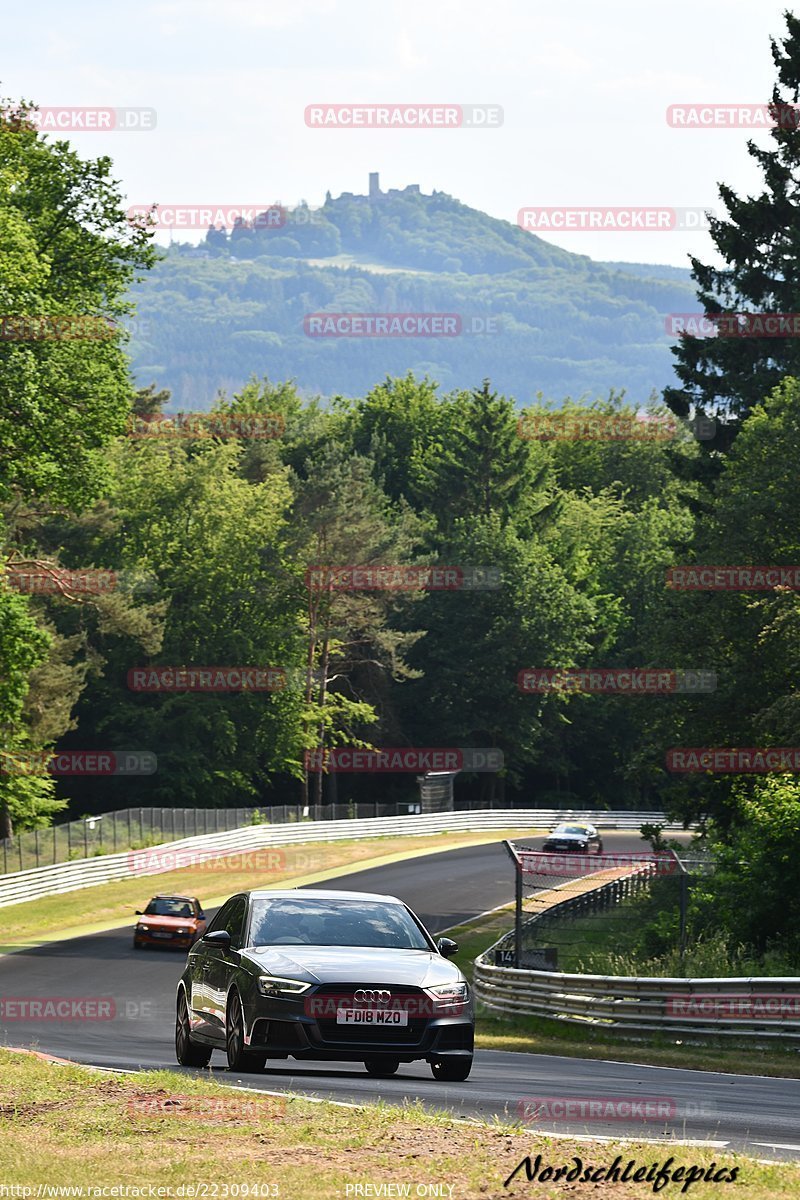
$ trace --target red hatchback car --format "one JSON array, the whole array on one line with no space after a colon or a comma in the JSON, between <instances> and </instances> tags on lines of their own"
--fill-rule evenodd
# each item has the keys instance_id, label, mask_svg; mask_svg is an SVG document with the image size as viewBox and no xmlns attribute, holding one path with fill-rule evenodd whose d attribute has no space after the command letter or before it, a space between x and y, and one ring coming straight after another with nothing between
<instances>
[{"instance_id":1,"label":"red hatchback car","mask_svg":"<svg viewBox=\"0 0 800 1200\"><path fill-rule=\"evenodd\" d=\"M133 945L135 949L158 945L189 948L205 933L207 921L198 898L174 895L158 895L152 898L144 911L137 910L136 914L139 918L134 932Z\"/></svg>"}]
</instances>

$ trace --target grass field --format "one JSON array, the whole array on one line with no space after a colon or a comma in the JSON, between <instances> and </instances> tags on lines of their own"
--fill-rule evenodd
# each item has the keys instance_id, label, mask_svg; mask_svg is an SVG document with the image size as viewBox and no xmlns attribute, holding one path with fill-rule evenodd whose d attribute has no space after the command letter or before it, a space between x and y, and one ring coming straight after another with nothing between
<instances>
[{"instance_id":1,"label":"grass field","mask_svg":"<svg viewBox=\"0 0 800 1200\"><path fill-rule=\"evenodd\" d=\"M633 1159L637 1168L666 1164L670 1173L682 1167L721 1175L718 1182L694 1182L687 1194L697 1200L723 1195L758 1200L797 1196L800 1171L795 1165L764 1165L738 1155L720 1154L709 1148L639 1142L599 1143L533 1136L514 1125L466 1123L423 1111L421 1107L345 1106L274 1097L222 1087L214 1079L169 1073L105 1074L0 1050L0 1185L30 1189L2 1194L37 1198L39 1187L126 1188L161 1187L163 1197L277 1197L281 1200L336 1200L359 1196L404 1195L466 1200L533 1197L539 1200L603 1193L604 1186L622 1200L653 1195L653 1183L603 1183L529 1182L523 1168L506 1189L504 1182L526 1156L541 1156L540 1168L564 1166L603 1170L620 1154L622 1170ZM681 1174L660 1193L667 1197L682 1195ZM719 1188L736 1171L733 1186Z\"/></svg>"}]
</instances>

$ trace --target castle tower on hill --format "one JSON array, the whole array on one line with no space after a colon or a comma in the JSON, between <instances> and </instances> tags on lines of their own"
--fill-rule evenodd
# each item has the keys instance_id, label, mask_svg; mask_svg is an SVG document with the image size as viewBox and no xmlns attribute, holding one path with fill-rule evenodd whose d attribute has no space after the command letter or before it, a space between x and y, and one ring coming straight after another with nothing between
<instances>
[{"instance_id":1,"label":"castle tower on hill","mask_svg":"<svg viewBox=\"0 0 800 1200\"><path fill-rule=\"evenodd\" d=\"M381 191L378 172L370 172L369 179L368 199L371 201L377 201L388 196L420 195L420 184L414 184L408 185L403 189L391 189L385 193ZM349 198L351 193L346 193Z\"/></svg>"}]
</instances>

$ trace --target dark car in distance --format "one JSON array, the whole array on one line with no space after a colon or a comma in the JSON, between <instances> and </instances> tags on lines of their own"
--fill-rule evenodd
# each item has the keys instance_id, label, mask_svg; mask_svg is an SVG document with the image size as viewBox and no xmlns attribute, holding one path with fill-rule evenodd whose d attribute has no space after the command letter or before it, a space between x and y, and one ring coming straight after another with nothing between
<instances>
[{"instance_id":1,"label":"dark car in distance","mask_svg":"<svg viewBox=\"0 0 800 1200\"><path fill-rule=\"evenodd\" d=\"M383 1078L394 1074L401 1063L427 1060L436 1080L463 1081L469 1076L473 1058L474 1018L471 990L459 969L448 960L459 948L447 937L435 942L416 915L398 898L370 893L306 889L253 891L232 896L216 914L202 939L191 950L177 990L176 1057L183 1066L206 1067L214 1050L225 1051L230 1070L261 1071L268 1060L362 1061L370 1074Z\"/></svg>"},{"instance_id":2,"label":"dark car in distance","mask_svg":"<svg viewBox=\"0 0 800 1200\"><path fill-rule=\"evenodd\" d=\"M595 848L597 854L603 854L603 844L601 836L593 824L577 823L561 823L548 835L543 845L543 851L548 852L569 852L588 853L591 848Z\"/></svg>"}]
</instances>

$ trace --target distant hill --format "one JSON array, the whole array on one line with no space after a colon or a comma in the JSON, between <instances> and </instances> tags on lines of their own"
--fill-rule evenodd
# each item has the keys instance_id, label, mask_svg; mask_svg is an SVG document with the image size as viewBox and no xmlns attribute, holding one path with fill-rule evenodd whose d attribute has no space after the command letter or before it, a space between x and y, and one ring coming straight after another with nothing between
<instances>
[{"instance_id":1,"label":"distant hill","mask_svg":"<svg viewBox=\"0 0 800 1200\"><path fill-rule=\"evenodd\" d=\"M174 408L206 409L219 389L236 390L252 375L294 379L303 393L359 395L389 374L425 373L446 389L474 386L488 375L495 387L526 405L540 390L548 400L603 394L624 387L637 403L674 380L670 341L663 328L666 313L693 311L696 303L688 271L671 267L599 262L558 248L512 224L474 210L442 192L424 195L414 187L373 196L341 195L315 210L302 206L289 211L281 228L239 223L229 234L212 230L200 248L175 244L135 291L139 315L130 347L137 381L171 388ZM305 333L304 318L317 313L444 313L460 315L462 331L453 337L313 337Z\"/></svg>"}]
</instances>

